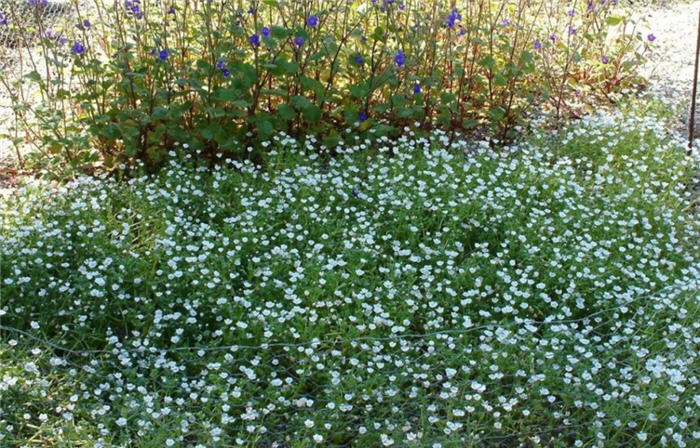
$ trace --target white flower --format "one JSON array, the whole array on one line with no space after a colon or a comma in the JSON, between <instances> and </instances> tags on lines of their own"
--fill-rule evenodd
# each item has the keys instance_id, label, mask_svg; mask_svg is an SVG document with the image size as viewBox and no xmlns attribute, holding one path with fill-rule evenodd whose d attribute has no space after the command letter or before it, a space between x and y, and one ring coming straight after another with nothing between
<instances>
[{"instance_id":1,"label":"white flower","mask_svg":"<svg viewBox=\"0 0 700 448\"><path fill-rule=\"evenodd\" d=\"M322 435L316 434L313 435L313 440L317 443L321 443L324 439Z\"/></svg>"}]
</instances>

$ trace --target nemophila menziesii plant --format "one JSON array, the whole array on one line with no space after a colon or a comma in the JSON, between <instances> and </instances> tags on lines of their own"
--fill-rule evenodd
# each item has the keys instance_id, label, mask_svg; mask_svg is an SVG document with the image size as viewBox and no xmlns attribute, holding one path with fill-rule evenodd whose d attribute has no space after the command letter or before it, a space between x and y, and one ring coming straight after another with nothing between
<instances>
[{"instance_id":1,"label":"nemophila menziesii plant","mask_svg":"<svg viewBox=\"0 0 700 448\"><path fill-rule=\"evenodd\" d=\"M317 150L332 150L347 134L399 137L405 129L442 129L451 136L477 128L489 130L494 141L508 141L532 110L549 110L555 118L578 116L584 106L635 84L634 72L651 40L641 38L612 2L504 0L444 1L325 0L321 1L172 1L132 0L106 4L99 0L88 7L78 1L68 22L52 25L51 33L39 42L46 62L33 65L27 78L38 85L44 102L30 112L21 94L25 81L0 78L15 100L18 122L24 129L16 143L30 143L43 153L46 167L112 166L137 158L150 167L158 166L175 142L187 142L208 158L220 152L239 157L257 156L273 133L280 130L302 141L313 134ZM7 27L14 25L10 14Z\"/></svg>"},{"instance_id":2,"label":"nemophila menziesii plant","mask_svg":"<svg viewBox=\"0 0 700 448\"><path fill-rule=\"evenodd\" d=\"M698 355L700 255L697 243L700 221L690 212L689 185L698 162L683 157L684 143L668 137L663 118L640 109L631 113L589 117L555 138L544 134L497 153L483 143L450 142L448 133L436 130L425 137L379 138L369 151L363 137L339 147L337 156L321 164L287 134L274 134L264 156L266 169L230 159L207 169L197 162L198 151L174 151L158 176L119 181L82 177L57 189L34 186L18 198L0 202L2 277L0 287L0 445L136 447L311 447L509 447L696 446L698 442Z\"/></svg>"}]
</instances>

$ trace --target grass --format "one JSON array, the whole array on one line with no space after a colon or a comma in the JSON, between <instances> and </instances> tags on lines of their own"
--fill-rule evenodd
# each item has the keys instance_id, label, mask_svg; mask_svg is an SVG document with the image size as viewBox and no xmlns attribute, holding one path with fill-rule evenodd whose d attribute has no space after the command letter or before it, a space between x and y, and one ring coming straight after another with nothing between
<instances>
[{"instance_id":1,"label":"grass","mask_svg":"<svg viewBox=\"0 0 700 448\"><path fill-rule=\"evenodd\" d=\"M590 117L558 136L541 134L511 148L495 152L469 142L450 143L438 132L429 139L406 138L400 142L380 141L369 149L346 141L344 154L327 161L305 155L290 138L277 137L264 169L232 162L209 171L192 167L185 150L178 152L161 175L121 181L82 178L62 189L32 186L18 200L3 202L0 355L0 445L5 446L291 446L650 446L691 446L700 436L693 415L698 413L697 374L699 252L697 216L690 213L689 184L698 162L685 158L682 143L664 133L665 116L632 106L619 114Z\"/></svg>"}]
</instances>

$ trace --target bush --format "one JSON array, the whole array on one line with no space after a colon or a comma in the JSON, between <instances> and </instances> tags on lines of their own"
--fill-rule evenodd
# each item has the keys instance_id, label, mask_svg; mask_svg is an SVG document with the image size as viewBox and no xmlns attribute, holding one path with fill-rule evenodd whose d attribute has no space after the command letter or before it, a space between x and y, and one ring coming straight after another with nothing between
<instances>
[{"instance_id":1,"label":"bush","mask_svg":"<svg viewBox=\"0 0 700 448\"><path fill-rule=\"evenodd\" d=\"M89 13L76 5L73 23L50 29L38 25L46 67L37 66L26 77L41 90L42 100L32 119L16 90L20 85L5 78L3 83L14 95L18 112L32 143L59 166L88 167L103 163L107 167L136 158L155 168L175 142L186 142L209 157L218 152L241 155L256 151L278 130L302 140L311 134L329 150L337 145L348 128L361 135L371 130L374 136L397 136L407 127L427 130L437 127L452 134L486 126L495 140L510 140L537 103L549 106L555 118L580 114L580 105L634 84L634 70L641 60L644 42L615 11L615 2L588 2L511 0L445 1L253 1L244 6L234 2L129 0L109 6L97 0Z\"/></svg>"}]
</instances>

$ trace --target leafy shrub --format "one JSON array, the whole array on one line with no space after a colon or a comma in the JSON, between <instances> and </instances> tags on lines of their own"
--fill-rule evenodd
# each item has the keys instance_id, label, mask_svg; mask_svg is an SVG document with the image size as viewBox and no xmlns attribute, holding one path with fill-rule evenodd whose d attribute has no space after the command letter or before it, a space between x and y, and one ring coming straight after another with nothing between
<instances>
[{"instance_id":1,"label":"leafy shrub","mask_svg":"<svg viewBox=\"0 0 700 448\"><path fill-rule=\"evenodd\" d=\"M201 170L195 153L175 155L157 175L131 178L126 183L83 176L59 189L31 189L18 198L0 202L0 320L0 445L9 448L26 446L183 447L446 447L651 447L697 445L700 260L698 216L688 213L688 190L699 161L684 157L684 142L668 137L666 121L644 109L625 114L588 117L557 137L543 135L506 153L476 148L462 140L447 145L445 133L435 129L427 138L382 139L374 152L354 143L323 165L309 158L293 139L278 139L265 155L270 163L262 171L248 161Z\"/></svg>"},{"instance_id":2,"label":"leafy shrub","mask_svg":"<svg viewBox=\"0 0 700 448\"><path fill-rule=\"evenodd\" d=\"M634 84L634 68L642 61L643 39L627 29L627 21L615 12L615 2L503 0L449 1L267 1L237 2L128 0L111 5L95 0L93 11L85 11L76 4L73 22L60 28L40 30L45 69L38 64L27 77L41 90L42 101L30 121L27 105L17 100L16 108L28 130L32 144L53 157L58 166L86 167L104 163L107 167L135 158L158 167L165 153L176 142L186 142L209 157L218 152L245 154L256 151L277 131L304 140L310 135L325 148L334 148L348 129L360 134L397 136L407 127L428 130L437 126L452 134L486 126L497 141L511 138L535 104L546 102L555 118L579 114L580 104ZM21 81L2 80L15 97Z\"/></svg>"}]
</instances>

